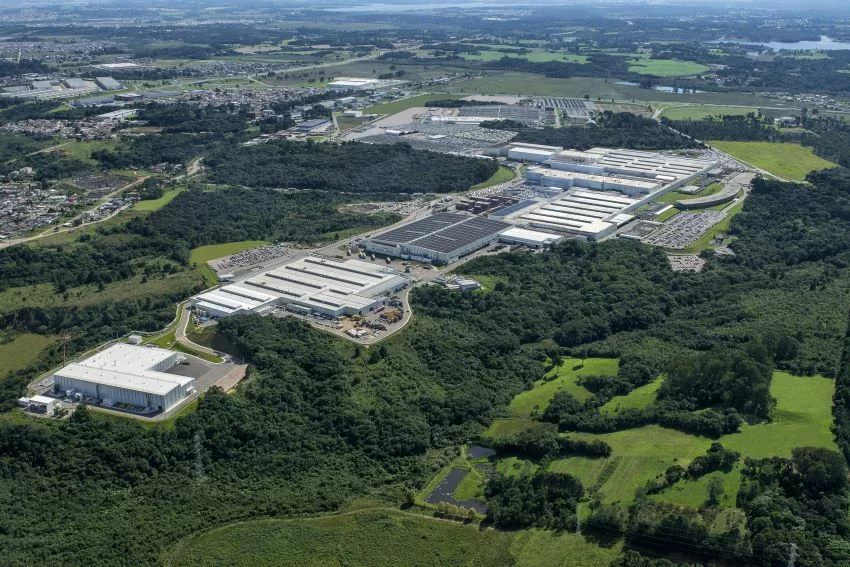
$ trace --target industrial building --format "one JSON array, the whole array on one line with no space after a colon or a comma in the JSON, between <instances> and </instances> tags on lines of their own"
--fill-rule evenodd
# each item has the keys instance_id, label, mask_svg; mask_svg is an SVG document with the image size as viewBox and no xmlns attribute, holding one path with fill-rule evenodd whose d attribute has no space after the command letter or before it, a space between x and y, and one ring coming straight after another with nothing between
<instances>
[{"instance_id":1,"label":"industrial building","mask_svg":"<svg viewBox=\"0 0 850 567\"><path fill-rule=\"evenodd\" d=\"M709 208L722 204L727 203L735 199L740 189L738 185L730 184L718 193L711 195L689 199L676 201L675 205L677 209L684 210L689 210Z\"/></svg>"},{"instance_id":2,"label":"industrial building","mask_svg":"<svg viewBox=\"0 0 850 567\"><path fill-rule=\"evenodd\" d=\"M575 189L559 195L554 199L534 201L535 207L525 206L503 217L516 225L530 228L532 232L544 231L565 234L571 234L594 240L613 234L617 228L633 219L627 212L635 207L641 202L618 193ZM508 243L513 234L516 238L539 239L544 237L518 232L505 231L499 239Z\"/></svg>"},{"instance_id":3,"label":"industrial building","mask_svg":"<svg viewBox=\"0 0 850 567\"><path fill-rule=\"evenodd\" d=\"M505 222L456 213L439 213L367 239L363 244L369 252L419 261L449 264L464 256L496 241L499 234L512 226Z\"/></svg>"},{"instance_id":4,"label":"industrial building","mask_svg":"<svg viewBox=\"0 0 850 567\"><path fill-rule=\"evenodd\" d=\"M613 176L558 170L542 167L532 167L527 170L526 178L529 183L564 189L570 189L574 187L606 191L618 191L628 195L649 194L657 192L663 185L659 182L651 181L630 177Z\"/></svg>"},{"instance_id":5,"label":"industrial building","mask_svg":"<svg viewBox=\"0 0 850 567\"><path fill-rule=\"evenodd\" d=\"M96 84L103 90L119 90L123 88L123 85L112 77L96 77L95 80Z\"/></svg>"},{"instance_id":6,"label":"industrial building","mask_svg":"<svg viewBox=\"0 0 850 567\"><path fill-rule=\"evenodd\" d=\"M536 249L549 247L563 239L564 235L547 232L516 227L513 227L499 234L499 241L508 244L517 245L521 245Z\"/></svg>"},{"instance_id":7,"label":"industrial building","mask_svg":"<svg viewBox=\"0 0 850 567\"><path fill-rule=\"evenodd\" d=\"M343 77L339 77L327 84L327 90L334 90L342 91L351 90L369 90L377 87L380 83L377 79L365 78Z\"/></svg>"},{"instance_id":8,"label":"industrial building","mask_svg":"<svg viewBox=\"0 0 850 567\"><path fill-rule=\"evenodd\" d=\"M408 285L408 280L393 269L358 260L339 261L315 256L307 256L268 271L241 279L194 297L191 302L195 310L212 317L223 317L231 315L252 313L265 314L278 307L302 314L317 314L329 317L371 313L384 306L386 298Z\"/></svg>"},{"instance_id":9,"label":"industrial building","mask_svg":"<svg viewBox=\"0 0 850 567\"><path fill-rule=\"evenodd\" d=\"M555 154L562 151L563 147L521 143L513 143L508 146L506 150L506 155L508 159L518 161L523 161L539 163L543 163L548 160Z\"/></svg>"},{"instance_id":10,"label":"industrial building","mask_svg":"<svg viewBox=\"0 0 850 567\"><path fill-rule=\"evenodd\" d=\"M609 176L625 176L647 180L664 185L681 185L706 171L715 165L713 161L644 151L602 148L593 148L586 151L567 150L554 154L544 164L553 169Z\"/></svg>"},{"instance_id":11,"label":"industrial building","mask_svg":"<svg viewBox=\"0 0 850 567\"><path fill-rule=\"evenodd\" d=\"M106 406L129 406L146 411L167 411L178 404L194 391L194 378L167 373L166 371L185 360L185 355L168 350L118 343L80 362L70 364L54 373L54 391L72 399L92 400Z\"/></svg>"}]
</instances>

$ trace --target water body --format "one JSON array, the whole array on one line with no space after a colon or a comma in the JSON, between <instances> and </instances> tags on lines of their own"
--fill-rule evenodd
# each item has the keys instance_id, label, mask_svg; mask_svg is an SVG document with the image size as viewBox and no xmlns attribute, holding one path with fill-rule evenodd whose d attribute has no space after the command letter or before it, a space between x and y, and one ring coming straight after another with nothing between
<instances>
[{"instance_id":1,"label":"water body","mask_svg":"<svg viewBox=\"0 0 850 567\"><path fill-rule=\"evenodd\" d=\"M443 2L439 3L405 4L387 4L377 3L339 7L323 8L327 11L344 12L379 12L383 13L396 12L425 11L423 10L440 10L452 8L475 9L492 9L515 8L517 7L509 2ZM525 8L535 4L524 4L520 7Z\"/></svg>"},{"instance_id":2,"label":"water body","mask_svg":"<svg viewBox=\"0 0 850 567\"><path fill-rule=\"evenodd\" d=\"M476 500L471 500L459 501L454 498L454 494L457 488L469 471L458 468L453 468L445 479L441 481L425 499L425 501L431 504L437 504L444 502L467 508L474 508L478 513L483 515L487 513L487 508L485 504Z\"/></svg>"},{"instance_id":3,"label":"water body","mask_svg":"<svg viewBox=\"0 0 850 567\"><path fill-rule=\"evenodd\" d=\"M835 50L850 50L850 42L846 42L836 41L826 36L821 36L820 40L816 41L782 42L758 42L738 40L730 40L722 39L710 43L731 43L753 45L758 45L770 48L777 51L786 50L824 50L828 51Z\"/></svg>"}]
</instances>

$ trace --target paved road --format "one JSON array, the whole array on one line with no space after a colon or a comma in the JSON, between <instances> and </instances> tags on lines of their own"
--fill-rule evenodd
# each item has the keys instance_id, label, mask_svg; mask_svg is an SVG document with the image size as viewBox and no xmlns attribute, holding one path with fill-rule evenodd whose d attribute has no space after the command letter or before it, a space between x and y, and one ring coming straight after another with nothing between
<instances>
[{"instance_id":1,"label":"paved road","mask_svg":"<svg viewBox=\"0 0 850 567\"><path fill-rule=\"evenodd\" d=\"M210 355L217 356L216 351L207 347L192 342L186 335L186 331L190 322L192 313L188 307L188 303L184 303L181 309L180 317L175 332L175 340L182 345L190 349Z\"/></svg>"}]
</instances>

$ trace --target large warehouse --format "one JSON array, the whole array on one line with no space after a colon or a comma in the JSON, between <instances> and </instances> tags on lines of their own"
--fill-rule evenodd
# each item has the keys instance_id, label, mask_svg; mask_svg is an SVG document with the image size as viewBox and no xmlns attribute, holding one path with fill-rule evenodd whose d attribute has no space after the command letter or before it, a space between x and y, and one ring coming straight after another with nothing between
<instances>
[{"instance_id":1,"label":"large warehouse","mask_svg":"<svg viewBox=\"0 0 850 567\"><path fill-rule=\"evenodd\" d=\"M367 240L363 243L369 252L407 259L448 264L497 240L499 233L509 228L510 224L494 220L456 213L439 213L375 236Z\"/></svg>"},{"instance_id":2,"label":"large warehouse","mask_svg":"<svg viewBox=\"0 0 850 567\"><path fill-rule=\"evenodd\" d=\"M640 201L630 198L618 193L575 189L560 195L553 199L539 202L536 208L524 207L507 216L506 220L522 226L564 234L568 233L595 240L613 234L618 227L633 219L627 212L635 207Z\"/></svg>"},{"instance_id":3,"label":"large warehouse","mask_svg":"<svg viewBox=\"0 0 850 567\"><path fill-rule=\"evenodd\" d=\"M384 305L386 297L406 286L409 280L389 268L357 260L340 261L314 256L307 256L274 269L242 279L196 296L191 301L196 310L213 317L222 317L235 314L252 313L262 314L277 307L282 307L305 314L315 313L331 317L373 312Z\"/></svg>"},{"instance_id":4,"label":"large warehouse","mask_svg":"<svg viewBox=\"0 0 850 567\"><path fill-rule=\"evenodd\" d=\"M54 374L54 388L57 393L64 392L67 397L74 397L78 394L87 399L96 399L105 406L126 405L150 411L168 411L187 397L194 388L194 378L167 373L168 369L185 360L185 355L168 350L118 343L80 362L67 365Z\"/></svg>"}]
</instances>

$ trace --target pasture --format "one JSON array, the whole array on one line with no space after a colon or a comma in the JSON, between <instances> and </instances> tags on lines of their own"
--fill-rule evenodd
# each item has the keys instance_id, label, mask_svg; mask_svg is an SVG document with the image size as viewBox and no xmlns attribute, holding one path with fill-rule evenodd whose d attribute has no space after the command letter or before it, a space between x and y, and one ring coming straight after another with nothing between
<instances>
[{"instance_id":1,"label":"pasture","mask_svg":"<svg viewBox=\"0 0 850 567\"><path fill-rule=\"evenodd\" d=\"M528 416L545 411L555 394L561 390L566 390L580 400L588 399L592 394L578 383L580 377L593 375L606 376L616 376L618 368L618 359L592 358L582 360L574 358L566 358L558 368L553 370L542 380L536 382L532 389L519 394L512 399L508 409L511 415L515 417Z\"/></svg>"},{"instance_id":2,"label":"pasture","mask_svg":"<svg viewBox=\"0 0 850 567\"><path fill-rule=\"evenodd\" d=\"M836 164L816 156L810 148L793 143L716 141L710 141L709 144L734 157L771 173L781 178L794 181L802 181L809 172L836 167Z\"/></svg>"}]
</instances>

